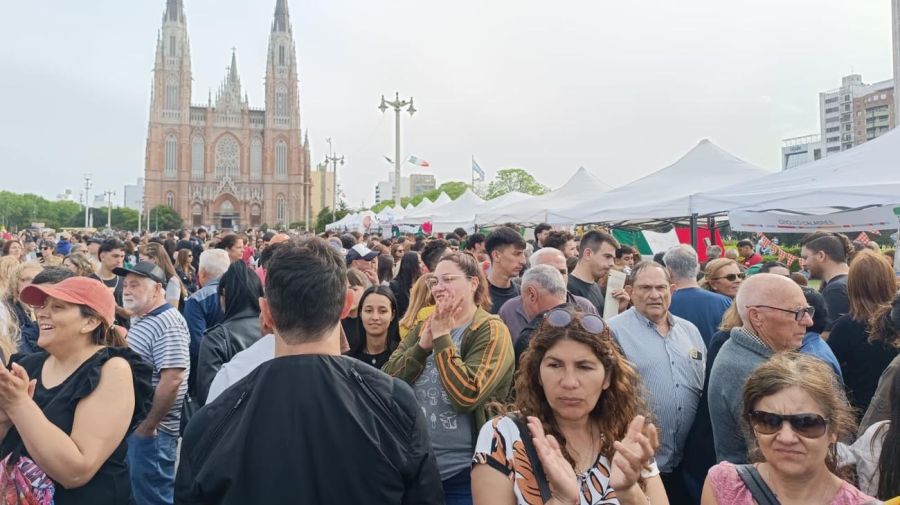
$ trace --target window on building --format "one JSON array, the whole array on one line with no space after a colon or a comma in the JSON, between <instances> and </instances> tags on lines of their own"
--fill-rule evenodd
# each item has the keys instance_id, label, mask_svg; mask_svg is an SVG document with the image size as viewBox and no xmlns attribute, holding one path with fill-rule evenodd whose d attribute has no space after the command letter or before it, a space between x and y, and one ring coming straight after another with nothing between
<instances>
[{"instance_id":1,"label":"window on building","mask_svg":"<svg viewBox=\"0 0 900 505\"><path fill-rule=\"evenodd\" d=\"M286 207L285 203L285 199L283 195L278 195L276 201L276 221L281 224L285 224Z\"/></svg>"},{"instance_id":2,"label":"window on building","mask_svg":"<svg viewBox=\"0 0 900 505\"><path fill-rule=\"evenodd\" d=\"M165 110L176 110L179 108L178 101L178 83L174 77L169 77L166 83L165 92Z\"/></svg>"},{"instance_id":3,"label":"window on building","mask_svg":"<svg viewBox=\"0 0 900 505\"><path fill-rule=\"evenodd\" d=\"M174 135L167 136L165 143L165 175L168 177L175 177L177 170L177 141Z\"/></svg>"},{"instance_id":4,"label":"window on building","mask_svg":"<svg viewBox=\"0 0 900 505\"><path fill-rule=\"evenodd\" d=\"M204 174L205 144L203 138L199 136L195 136L192 141L191 164L191 170L192 178L202 178Z\"/></svg>"},{"instance_id":5,"label":"window on building","mask_svg":"<svg viewBox=\"0 0 900 505\"><path fill-rule=\"evenodd\" d=\"M288 117L288 97L287 90L284 86L280 86L276 91L276 115L280 117Z\"/></svg>"},{"instance_id":6,"label":"window on building","mask_svg":"<svg viewBox=\"0 0 900 505\"><path fill-rule=\"evenodd\" d=\"M240 173L240 146L236 139L230 135L225 135L216 143L215 160L215 169L217 178L222 178L226 176L233 178L237 178Z\"/></svg>"},{"instance_id":7,"label":"window on building","mask_svg":"<svg viewBox=\"0 0 900 505\"><path fill-rule=\"evenodd\" d=\"M287 178L287 145L283 140L279 140L276 144L275 155L275 173L277 178Z\"/></svg>"},{"instance_id":8,"label":"window on building","mask_svg":"<svg viewBox=\"0 0 900 505\"><path fill-rule=\"evenodd\" d=\"M169 56L173 58L176 57L176 37L173 35L171 35L169 41Z\"/></svg>"},{"instance_id":9,"label":"window on building","mask_svg":"<svg viewBox=\"0 0 900 505\"><path fill-rule=\"evenodd\" d=\"M262 171L262 143L259 138L255 138L251 141L250 162L250 171L251 179L257 180L261 179Z\"/></svg>"},{"instance_id":10,"label":"window on building","mask_svg":"<svg viewBox=\"0 0 900 505\"><path fill-rule=\"evenodd\" d=\"M167 192L166 197L166 205L169 207L174 209L175 205L175 197L174 193L170 191L171 192Z\"/></svg>"},{"instance_id":11,"label":"window on building","mask_svg":"<svg viewBox=\"0 0 900 505\"><path fill-rule=\"evenodd\" d=\"M279 46L279 63L277 63L281 66L285 65L285 47L283 46Z\"/></svg>"},{"instance_id":12,"label":"window on building","mask_svg":"<svg viewBox=\"0 0 900 505\"><path fill-rule=\"evenodd\" d=\"M842 107L844 107L844 111L850 111L850 105L848 104L846 104Z\"/></svg>"}]
</instances>

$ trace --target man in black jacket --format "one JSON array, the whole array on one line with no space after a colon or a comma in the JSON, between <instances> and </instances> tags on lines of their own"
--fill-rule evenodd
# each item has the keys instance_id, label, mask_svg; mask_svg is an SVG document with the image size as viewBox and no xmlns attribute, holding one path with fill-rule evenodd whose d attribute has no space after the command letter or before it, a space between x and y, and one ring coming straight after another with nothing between
<instances>
[{"instance_id":1,"label":"man in black jacket","mask_svg":"<svg viewBox=\"0 0 900 505\"><path fill-rule=\"evenodd\" d=\"M265 298L259 301L264 325L275 328L275 358L267 361L195 414L185 432L177 477L175 504L313 503L318 504L368 503L413 504L444 504L441 484L424 419L410 386L358 361L339 355L340 316L346 305L347 278L343 258L322 240L314 238L301 243L287 243L274 254L267 271Z\"/></svg>"}]
</instances>

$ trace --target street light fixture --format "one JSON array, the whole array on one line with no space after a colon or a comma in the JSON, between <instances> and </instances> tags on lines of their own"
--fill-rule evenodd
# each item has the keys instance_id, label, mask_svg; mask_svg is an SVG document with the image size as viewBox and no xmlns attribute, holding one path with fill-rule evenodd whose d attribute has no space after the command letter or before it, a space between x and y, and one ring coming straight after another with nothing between
<instances>
[{"instance_id":1,"label":"street light fixture","mask_svg":"<svg viewBox=\"0 0 900 505\"><path fill-rule=\"evenodd\" d=\"M395 92L395 98L392 102L385 99L384 95L381 96L381 102L378 108L383 114L389 107L394 109L395 113L395 182L394 199L395 205L399 205L401 200L401 167L400 142L400 113L403 107L407 107L407 111L411 117L418 111L414 106L414 100L412 96L407 100L401 100L399 96L399 92Z\"/></svg>"}]
</instances>

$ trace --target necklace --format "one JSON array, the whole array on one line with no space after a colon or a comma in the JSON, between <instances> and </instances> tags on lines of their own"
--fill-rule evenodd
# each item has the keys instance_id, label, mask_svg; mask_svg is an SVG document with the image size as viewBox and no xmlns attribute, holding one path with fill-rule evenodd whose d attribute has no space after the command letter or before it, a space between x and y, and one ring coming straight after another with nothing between
<instances>
[{"instance_id":1,"label":"necklace","mask_svg":"<svg viewBox=\"0 0 900 505\"><path fill-rule=\"evenodd\" d=\"M586 481L589 475L590 471L594 466L598 457L594 435L594 429L592 426L591 429L590 438L591 440L589 452L590 459L586 467L581 470L575 469L576 473L579 477L582 483Z\"/></svg>"}]
</instances>

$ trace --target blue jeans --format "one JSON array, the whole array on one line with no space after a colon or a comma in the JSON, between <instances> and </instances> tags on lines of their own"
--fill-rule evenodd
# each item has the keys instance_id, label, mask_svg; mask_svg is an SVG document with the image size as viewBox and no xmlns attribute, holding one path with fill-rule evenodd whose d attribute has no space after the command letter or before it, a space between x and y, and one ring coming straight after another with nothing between
<instances>
[{"instance_id":1,"label":"blue jeans","mask_svg":"<svg viewBox=\"0 0 900 505\"><path fill-rule=\"evenodd\" d=\"M135 499L136 505L172 505L174 500L175 465L177 445L177 436L158 431L156 437L142 437L132 434L127 438L128 444L127 460L132 488Z\"/></svg>"},{"instance_id":2,"label":"blue jeans","mask_svg":"<svg viewBox=\"0 0 900 505\"><path fill-rule=\"evenodd\" d=\"M442 485L445 497L445 505L472 505L473 503L471 488L471 471L467 468L447 479L442 481Z\"/></svg>"}]
</instances>

